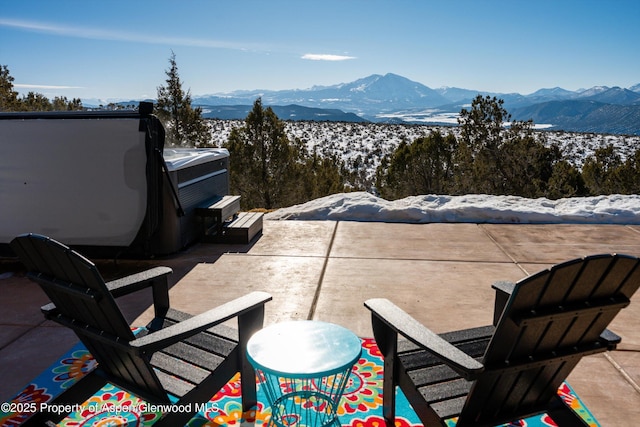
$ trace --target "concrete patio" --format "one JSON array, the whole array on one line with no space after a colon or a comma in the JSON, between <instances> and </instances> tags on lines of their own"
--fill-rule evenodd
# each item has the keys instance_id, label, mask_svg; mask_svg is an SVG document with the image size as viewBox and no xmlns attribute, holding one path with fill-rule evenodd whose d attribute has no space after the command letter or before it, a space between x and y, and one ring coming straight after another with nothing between
<instances>
[{"instance_id":1,"label":"concrete patio","mask_svg":"<svg viewBox=\"0 0 640 427\"><path fill-rule=\"evenodd\" d=\"M333 322L352 329L361 336L371 336L370 315L363 305L365 299L373 297L389 298L436 332L490 324L493 314L493 281L516 280L561 261L589 254L612 252L640 255L640 226L598 225L407 224L319 221L266 221L263 235L251 245L195 245L176 255L156 260L96 260L106 280L156 265L173 267L171 302L175 308L196 314L253 290L269 291L274 297L267 307L265 324L294 319L312 319ZM8 400L33 378L68 350L77 340L71 332L44 320L38 308L48 300L37 286L24 278L19 264L10 260L0 261L0 272L14 272L0 281L0 401ZM569 378L569 382L603 426L629 425L630 420L640 418L640 294L618 317L610 328L624 338L617 351L584 358ZM151 318L149 292L118 300L132 324L141 325Z\"/></svg>"}]
</instances>

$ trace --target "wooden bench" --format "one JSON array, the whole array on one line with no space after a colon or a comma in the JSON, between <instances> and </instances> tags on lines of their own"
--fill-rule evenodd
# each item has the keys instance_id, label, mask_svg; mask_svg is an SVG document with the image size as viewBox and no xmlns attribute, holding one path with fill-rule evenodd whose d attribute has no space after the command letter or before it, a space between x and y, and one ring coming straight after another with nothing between
<instances>
[{"instance_id":1,"label":"wooden bench","mask_svg":"<svg viewBox=\"0 0 640 427\"><path fill-rule=\"evenodd\" d=\"M197 208L197 215L203 217L211 217L215 219L217 223L221 224L224 221L236 215L240 210L240 202L241 196L235 195L227 195L217 200L212 204L210 206Z\"/></svg>"},{"instance_id":2,"label":"wooden bench","mask_svg":"<svg viewBox=\"0 0 640 427\"><path fill-rule=\"evenodd\" d=\"M240 202L241 196L233 195L226 195L216 200L211 204L207 206L196 208L196 216L202 221L202 240L206 242L223 243L236 243L247 244L257 235L262 231L263 223L263 214L255 212L240 212Z\"/></svg>"},{"instance_id":3,"label":"wooden bench","mask_svg":"<svg viewBox=\"0 0 640 427\"><path fill-rule=\"evenodd\" d=\"M247 244L257 235L262 231L263 225L263 213L255 212L242 212L238 214L237 218L226 226L223 234L230 243L242 243Z\"/></svg>"},{"instance_id":4,"label":"wooden bench","mask_svg":"<svg viewBox=\"0 0 640 427\"><path fill-rule=\"evenodd\" d=\"M196 216L202 220L202 234L205 239L221 234L226 221L235 219L240 209L240 202L241 196L235 196L227 195L218 199L208 206L196 208Z\"/></svg>"}]
</instances>

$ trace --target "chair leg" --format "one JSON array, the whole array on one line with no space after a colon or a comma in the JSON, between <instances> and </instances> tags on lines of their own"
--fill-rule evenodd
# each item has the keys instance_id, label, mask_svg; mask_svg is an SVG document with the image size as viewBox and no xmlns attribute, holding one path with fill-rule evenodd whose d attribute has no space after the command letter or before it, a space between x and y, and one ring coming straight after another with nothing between
<instances>
[{"instance_id":1,"label":"chair leg","mask_svg":"<svg viewBox=\"0 0 640 427\"><path fill-rule=\"evenodd\" d=\"M242 407L243 413L245 413L257 407L256 372L248 361L242 363L241 380Z\"/></svg>"},{"instance_id":2,"label":"chair leg","mask_svg":"<svg viewBox=\"0 0 640 427\"><path fill-rule=\"evenodd\" d=\"M261 305L252 310L238 317L239 343L239 364L241 376L242 409L244 414L257 406L256 373L255 370L248 360L246 350L248 341L252 335L263 327L265 306Z\"/></svg>"},{"instance_id":3,"label":"chair leg","mask_svg":"<svg viewBox=\"0 0 640 427\"><path fill-rule=\"evenodd\" d=\"M395 415L396 395L395 390L397 383L397 369L396 365L397 349L397 333L390 328L380 319L376 315L372 314L372 324L376 342L383 357L383 414L387 427L395 427Z\"/></svg>"},{"instance_id":4,"label":"chair leg","mask_svg":"<svg viewBox=\"0 0 640 427\"><path fill-rule=\"evenodd\" d=\"M392 373L394 370L394 361L392 360L387 363L388 358L384 358L384 362L383 395L383 414L387 427L395 427L395 416L396 398L394 376Z\"/></svg>"},{"instance_id":5,"label":"chair leg","mask_svg":"<svg viewBox=\"0 0 640 427\"><path fill-rule=\"evenodd\" d=\"M105 379L98 375L93 371L81 378L68 389L63 392L48 403L51 405L70 405L81 404L91 397L107 383ZM54 425L69 414L62 414L43 412L38 412L24 422L21 426L39 426L48 425L52 422Z\"/></svg>"},{"instance_id":6,"label":"chair leg","mask_svg":"<svg viewBox=\"0 0 640 427\"><path fill-rule=\"evenodd\" d=\"M559 396L554 396L554 398L547 413L559 427L584 427L588 425L580 416L565 404Z\"/></svg>"}]
</instances>

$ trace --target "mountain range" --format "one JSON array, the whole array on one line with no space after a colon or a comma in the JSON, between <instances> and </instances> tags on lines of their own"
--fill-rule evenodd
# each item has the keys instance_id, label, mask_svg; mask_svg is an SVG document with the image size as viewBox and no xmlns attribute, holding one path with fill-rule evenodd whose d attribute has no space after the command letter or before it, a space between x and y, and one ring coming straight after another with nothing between
<instances>
[{"instance_id":1,"label":"mountain range","mask_svg":"<svg viewBox=\"0 0 640 427\"><path fill-rule=\"evenodd\" d=\"M357 121L432 124L455 124L457 115L462 108L469 108L471 102L478 94L492 96L503 99L505 109L517 120L533 120L538 127L554 130L585 132L640 135L640 84L627 88L601 86L575 91L558 88L546 88L527 95L515 93L496 93L452 87L444 87L435 89L395 74L389 73L384 75L375 74L352 82L328 86L315 86L309 89L299 89L272 91L266 90L242 90L221 94L193 96L193 103L203 108L203 115L209 118L244 119L256 99L261 96L263 105L272 107L280 119L288 120Z\"/></svg>"}]
</instances>

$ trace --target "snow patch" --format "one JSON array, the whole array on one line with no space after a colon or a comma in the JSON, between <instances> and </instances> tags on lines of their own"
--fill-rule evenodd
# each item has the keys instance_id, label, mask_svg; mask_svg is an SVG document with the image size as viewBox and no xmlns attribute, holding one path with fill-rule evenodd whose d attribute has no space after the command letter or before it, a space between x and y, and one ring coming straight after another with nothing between
<instances>
[{"instance_id":1,"label":"snow patch","mask_svg":"<svg viewBox=\"0 0 640 427\"><path fill-rule=\"evenodd\" d=\"M516 223L521 224L552 223L597 224L640 224L640 195L617 195L570 198L552 200L544 198L532 199L514 196L470 195L457 196L439 195L412 196L390 202L367 192L353 192L336 194L310 201L306 203L276 210L266 215L267 220L320 220L382 222L423 223L444 222L457 223Z\"/></svg>"}]
</instances>

